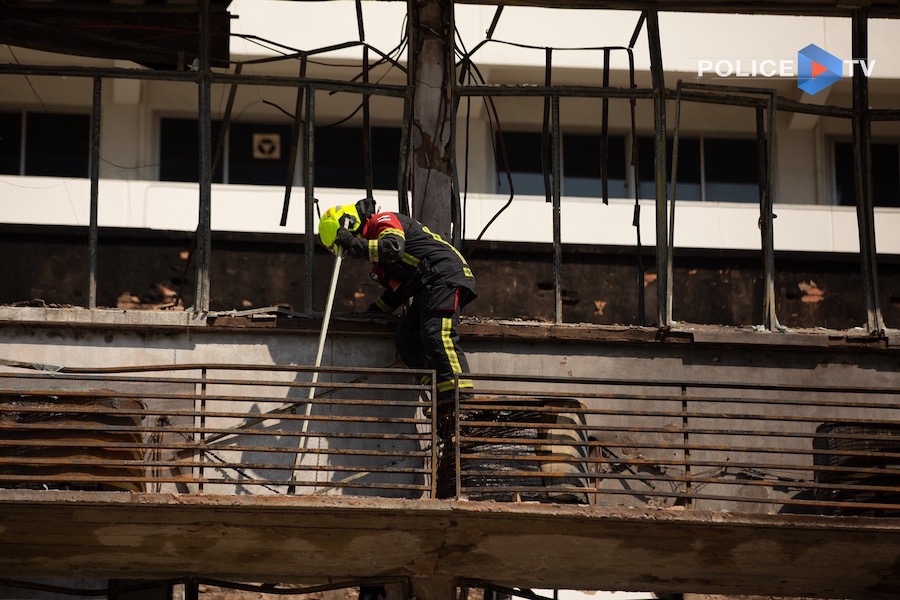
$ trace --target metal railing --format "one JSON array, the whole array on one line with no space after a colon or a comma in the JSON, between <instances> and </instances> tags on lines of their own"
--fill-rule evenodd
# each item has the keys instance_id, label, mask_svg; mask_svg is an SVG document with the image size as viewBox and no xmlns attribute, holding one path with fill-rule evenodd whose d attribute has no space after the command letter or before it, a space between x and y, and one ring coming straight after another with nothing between
<instances>
[{"instance_id":1,"label":"metal railing","mask_svg":"<svg viewBox=\"0 0 900 600\"><path fill-rule=\"evenodd\" d=\"M417 377L432 381L431 372L400 369L325 368L222 365L188 365L181 367L142 367L88 373L0 374L0 486L205 494L322 494L340 489L343 494L415 497L432 494L428 467L436 450L433 431L424 415L421 397L433 397L431 384L416 384Z\"/></svg>"},{"instance_id":2,"label":"metal railing","mask_svg":"<svg viewBox=\"0 0 900 600\"><path fill-rule=\"evenodd\" d=\"M504 501L525 500L615 506L749 512L900 516L900 409L897 389L782 385L713 383L472 375L479 394L458 400L452 437L438 467L438 494Z\"/></svg>"},{"instance_id":3,"label":"metal railing","mask_svg":"<svg viewBox=\"0 0 900 600\"><path fill-rule=\"evenodd\" d=\"M187 365L46 373L0 373L0 488L103 490L189 494L338 494L409 498L453 498L760 513L884 516L900 516L900 389L893 387L815 386L783 384L536 377L466 374L475 380L477 393L446 406L434 406L433 372L398 369L328 368L224 365Z\"/></svg>"}]
</instances>

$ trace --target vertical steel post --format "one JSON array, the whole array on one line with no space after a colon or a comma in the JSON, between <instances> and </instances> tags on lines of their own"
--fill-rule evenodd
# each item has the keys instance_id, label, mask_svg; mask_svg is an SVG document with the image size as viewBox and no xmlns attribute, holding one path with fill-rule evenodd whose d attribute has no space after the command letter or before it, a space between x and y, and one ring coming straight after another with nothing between
<instances>
[{"instance_id":1,"label":"vertical steel post","mask_svg":"<svg viewBox=\"0 0 900 600\"><path fill-rule=\"evenodd\" d=\"M541 142L541 160L542 172L546 202L550 203L553 201L552 196L552 188L551 175L548 169L548 162L551 166L553 162L550 138L551 136L551 98L545 95L544 100L543 120ZM552 48L545 48L545 74L544 85L549 88L552 84Z\"/></svg>"},{"instance_id":2,"label":"vertical steel post","mask_svg":"<svg viewBox=\"0 0 900 600\"><path fill-rule=\"evenodd\" d=\"M200 0L199 32L200 36L198 84L199 90L199 208L197 234L197 270L195 299L193 311L203 313L209 311L210 297L211 222L211 184L212 180L211 159L211 89L210 66L210 0Z\"/></svg>"},{"instance_id":3,"label":"vertical steel post","mask_svg":"<svg viewBox=\"0 0 900 600\"><path fill-rule=\"evenodd\" d=\"M656 253L658 316L658 327L667 329L671 324L671 307L670 300L672 292L671 285L667 272L668 256L667 223L667 185L666 162L666 94L657 10L649 9L647 13L647 24L654 107L654 159L656 211Z\"/></svg>"},{"instance_id":4,"label":"vertical steel post","mask_svg":"<svg viewBox=\"0 0 900 600\"><path fill-rule=\"evenodd\" d=\"M367 92L363 92L363 143L364 175L367 198L373 198L373 179L372 156L372 133L370 111L370 99L371 95ZM363 46L363 66L362 79L365 84L369 84L369 50L368 46Z\"/></svg>"},{"instance_id":5,"label":"vertical steel post","mask_svg":"<svg viewBox=\"0 0 900 600\"><path fill-rule=\"evenodd\" d=\"M409 87L404 97L403 115L401 125L398 171L398 202L399 210L402 214L410 215L409 189L410 167L410 147L411 149L410 137L412 118L412 88Z\"/></svg>"},{"instance_id":6,"label":"vertical steel post","mask_svg":"<svg viewBox=\"0 0 900 600\"><path fill-rule=\"evenodd\" d=\"M674 239L675 216L677 189L677 177L680 137L680 130L682 82L680 79L677 84L675 107L675 122L673 134L671 175L672 183L672 188L669 212L668 236L666 258L666 280L671 291L673 285ZM674 298L670 292L667 312L671 320L673 310Z\"/></svg>"},{"instance_id":7,"label":"vertical steel post","mask_svg":"<svg viewBox=\"0 0 900 600\"><path fill-rule=\"evenodd\" d=\"M681 401L682 411L682 441L684 445L684 450L683 450L685 466L685 493L689 496L684 499L684 504L686 508L690 508L693 504L693 500L690 496L693 492L691 481L692 472L691 469L690 439L688 431L690 426L688 415L688 402L686 398L686 387L682 385L681 390L682 403Z\"/></svg>"},{"instance_id":8,"label":"vertical steel post","mask_svg":"<svg viewBox=\"0 0 900 600\"><path fill-rule=\"evenodd\" d=\"M410 156L411 146L411 135L413 123L413 106L415 91L415 74L417 70L416 63L418 56L410 46L407 51L407 75L406 92L404 96L403 116L401 126L401 133L399 153L398 180L398 206L401 213L407 215L411 215L411 206L409 194L411 165ZM406 34L408 40L413 40L415 35L415 26L412 19L408 17ZM407 14L411 16L414 12L413 0L407 0Z\"/></svg>"},{"instance_id":9,"label":"vertical steel post","mask_svg":"<svg viewBox=\"0 0 900 600\"><path fill-rule=\"evenodd\" d=\"M224 152L225 145L233 111L238 85L237 83L232 83L229 90L229 94L222 121L222 125L215 152L213 156L211 170L214 172ZM238 63L235 68L235 75L239 75L242 71L243 63Z\"/></svg>"},{"instance_id":10,"label":"vertical steel post","mask_svg":"<svg viewBox=\"0 0 900 600\"><path fill-rule=\"evenodd\" d=\"M456 386L456 392L454 395L453 436L455 467L454 465L455 483L455 498L460 498L462 488L461 465L461 428L460 424L461 418L459 396L458 391L459 387L457 379ZM436 372L432 376L432 399L436 398L437 391L436 384ZM437 416L437 403L435 399L433 406L433 415ZM443 445L447 445L446 439Z\"/></svg>"},{"instance_id":11,"label":"vertical steel post","mask_svg":"<svg viewBox=\"0 0 900 600\"><path fill-rule=\"evenodd\" d=\"M763 307L764 325L767 330L774 331L780 329L776 312L774 282L775 276L774 245L773 180L776 115L776 97L774 93L769 96L767 107L768 126L764 118L762 106L756 108L760 213L759 222L762 248L764 272Z\"/></svg>"},{"instance_id":12,"label":"vertical steel post","mask_svg":"<svg viewBox=\"0 0 900 600\"><path fill-rule=\"evenodd\" d=\"M291 142L288 164L288 169L283 208L280 222L280 226L286 226L287 222L290 200L295 179L297 157L301 133L304 129L302 117L304 102L305 86L298 86L295 102L294 120L292 129ZM301 62L300 66L299 75L301 79L305 78L308 60L308 56L304 53L300 58Z\"/></svg>"},{"instance_id":13,"label":"vertical steel post","mask_svg":"<svg viewBox=\"0 0 900 600\"><path fill-rule=\"evenodd\" d=\"M465 216L462 212L459 177L459 165L457 159L457 118L459 99L457 87L458 83L454 64L455 47L451 49L449 75L447 84L450 88L448 101L450 126L449 155L449 166L451 174L451 244L457 248L462 248L462 237ZM455 5L451 3L449 13L450 22L449 31L456 32L455 17Z\"/></svg>"},{"instance_id":14,"label":"vertical steel post","mask_svg":"<svg viewBox=\"0 0 900 600\"><path fill-rule=\"evenodd\" d=\"M874 204L871 168L871 125L869 117L868 80L857 63L853 68L853 115L852 122L858 229L863 286L865 296L867 320L867 330L872 334L880 334L884 327L879 302L874 214ZM868 14L866 9L855 9L852 14L852 55L855 60L868 60L868 43L867 24Z\"/></svg>"},{"instance_id":15,"label":"vertical steel post","mask_svg":"<svg viewBox=\"0 0 900 600\"><path fill-rule=\"evenodd\" d=\"M206 422L207 400L207 381L208 371L206 367L201 368L200 411L200 417L199 421L200 437L199 443L204 449L201 454L202 459L198 471L198 494L204 494L205 464L207 456L205 449L206 441Z\"/></svg>"},{"instance_id":16,"label":"vertical steel post","mask_svg":"<svg viewBox=\"0 0 900 600\"><path fill-rule=\"evenodd\" d=\"M638 147L636 121L636 98L630 98L631 154L631 159L634 195L633 227L635 227L637 264L636 279L638 302L639 325L644 326L646 322L645 297L645 287L644 282L645 270L643 259L641 228L640 221L641 217L640 192L640 168L638 156ZM636 88L634 56L632 48L639 30L645 18L643 13L628 49L629 69L629 81L631 90Z\"/></svg>"},{"instance_id":17,"label":"vertical steel post","mask_svg":"<svg viewBox=\"0 0 900 600\"><path fill-rule=\"evenodd\" d=\"M306 95L306 121L304 147L305 221L305 246L306 268L305 314L310 314L314 313L314 280L315 238L314 215L315 196L314 187L314 155L315 113L315 90L314 86L309 86Z\"/></svg>"},{"instance_id":18,"label":"vertical steel post","mask_svg":"<svg viewBox=\"0 0 900 600\"><path fill-rule=\"evenodd\" d=\"M600 165L601 187L602 200L604 204L609 204L609 179L608 175L609 133L609 98L604 95L601 101L601 133L600 156ZM611 52L610 48L603 48L603 65L602 86L608 89L610 82L610 64Z\"/></svg>"},{"instance_id":19,"label":"vertical steel post","mask_svg":"<svg viewBox=\"0 0 900 600\"><path fill-rule=\"evenodd\" d=\"M184 600L200 600L199 586L199 582L193 578L188 578L184 583Z\"/></svg>"},{"instance_id":20,"label":"vertical steel post","mask_svg":"<svg viewBox=\"0 0 900 600\"><path fill-rule=\"evenodd\" d=\"M553 258L555 309L555 323L563 323L561 265L562 261L561 246L561 197L560 174L560 96L553 96L551 104L551 153L553 220L553 248L554 254Z\"/></svg>"},{"instance_id":21,"label":"vertical steel post","mask_svg":"<svg viewBox=\"0 0 900 600\"><path fill-rule=\"evenodd\" d=\"M93 80L93 101L91 123L90 188L89 256L88 309L96 308L97 302L98 236L99 169L100 155L101 92L101 79L98 75Z\"/></svg>"},{"instance_id":22,"label":"vertical steel post","mask_svg":"<svg viewBox=\"0 0 900 600\"><path fill-rule=\"evenodd\" d=\"M430 498L434 499L438 498L439 491L438 486L440 459L439 449L446 455L450 441L449 439L441 439L449 436L450 432L443 428L438 413L438 409L436 383L436 373L432 371L431 376L430 406L431 446L431 470L430 475L431 481ZM458 412L454 412L454 418L458 423ZM456 400L454 406L456 406L458 411L458 403Z\"/></svg>"}]
</instances>

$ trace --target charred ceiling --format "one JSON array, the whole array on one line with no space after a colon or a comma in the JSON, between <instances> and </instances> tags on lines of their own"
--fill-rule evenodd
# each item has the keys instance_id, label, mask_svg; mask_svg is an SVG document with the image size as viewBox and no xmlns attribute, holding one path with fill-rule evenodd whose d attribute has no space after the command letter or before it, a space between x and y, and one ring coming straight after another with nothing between
<instances>
[{"instance_id":1,"label":"charred ceiling","mask_svg":"<svg viewBox=\"0 0 900 600\"><path fill-rule=\"evenodd\" d=\"M190 65L199 55L202 3L190 0L104 1L60 1L0 0L0 43L57 53L132 61L152 68L182 70ZM229 59L230 14L226 11L231 0L209 0L211 62L213 66L227 66Z\"/></svg>"},{"instance_id":2,"label":"charred ceiling","mask_svg":"<svg viewBox=\"0 0 900 600\"><path fill-rule=\"evenodd\" d=\"M518 0L455 0L461 4L480 4L504 6L522 6L577 9L582 8L600 9L643 10L649 9L661 11L770 14L849 16L854 9L867 9L871 17L900 17L900 3L895 0L756 0L734 1L711 0Z\"/></svg>"}]
</instances>

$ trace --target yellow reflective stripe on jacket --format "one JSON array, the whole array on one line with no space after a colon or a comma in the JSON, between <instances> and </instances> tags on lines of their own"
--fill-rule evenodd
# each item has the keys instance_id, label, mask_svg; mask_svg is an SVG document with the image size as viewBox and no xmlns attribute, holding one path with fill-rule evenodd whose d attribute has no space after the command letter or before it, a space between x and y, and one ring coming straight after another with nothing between
<instances>
[{"instance_id":1,"label":"yellow reflective stripe on jacket","mask_svg":"<svg viewBox=\"0 0 900 600\"><path fill-rule=\"evenodd\" d=\"M379 239L384 236L388 234L394 234L405 240L405 233L402 229L392 228L386 228L379 233L378 237Z\"/></svg>"},{"instance_id":2,"label":"yellow reflective stripe on jacket","mask_svg":"<svg viewBox=\"0 0 900 600\"><path fill-rule=\"evenodd\" d=\"M414 267L418 267L420 263L420 259L408 253L404 253L403 257L401 259L403 263L410 265Z\"/></svg>"},{"instance_id":3,"label":"yellow reflective stripe on jacket","mask_svg":"<svg viewBox=\"0 0 900 600\"><path fill-rule=\"evenodd\" d=\"M371 240L368 241L368 257L371 262L379 262L379 242L385 235L395 235L404 240L405 240L405 234L402 229L394 228L387 228L380 232L377 239Z\"/></svg>"},{"instance_id":4,"label":"yellow reflective stripe on jacket","mask_svg":"<svg viewBox=\"0 0 900 600\"><path fill-rule=\"evenodd\" d=\"M447 242L439 235L429 230L427 226L423 226L422 228L425 233L434 239L444 244L452 250L457 256L464 266L463 270L465 277L474 277L474 276L470 268L468 267L467 262L461 253L451 244Z\"/></svg>"}]
</instances>

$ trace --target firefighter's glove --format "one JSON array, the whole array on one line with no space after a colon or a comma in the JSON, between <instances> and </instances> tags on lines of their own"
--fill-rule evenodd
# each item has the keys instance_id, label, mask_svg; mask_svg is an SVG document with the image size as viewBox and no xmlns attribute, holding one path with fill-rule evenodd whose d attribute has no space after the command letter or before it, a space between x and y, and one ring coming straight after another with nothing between
<instances>
[{"instance_id":1,"label":"firefighter's glove","mask_svg":"<svg viewBox=\"0 0 900 600\"><path fill-rule=\"evenodd\" d=\"M335 243L340 247L346 250L350 249L355 238L354 234L344 227L339 227L336 233L335 239Z\"/></svg>"}]
</instances>

